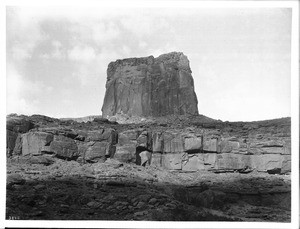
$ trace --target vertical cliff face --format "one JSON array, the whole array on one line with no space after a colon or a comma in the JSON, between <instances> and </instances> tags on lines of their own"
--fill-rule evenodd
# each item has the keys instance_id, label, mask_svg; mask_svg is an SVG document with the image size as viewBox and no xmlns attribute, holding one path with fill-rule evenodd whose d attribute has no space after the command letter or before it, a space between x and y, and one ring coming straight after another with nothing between
<instances>
[{"instance_id":1,"label":"vertical cliff face","mask_svg":"<svg viewBox=\"0 0 300 229\"><path fill-rule=\"evenodd\" d=\"M126 114L130 116L136 116L145 117L149 116L156 117L175 114L176 115L194 115L198 114L197 99L194 89L194 84L188 59L182 52L173 52L172 53L164 54L156 58L152 56L141 58L132 58L120 60L112 62L108 65L107 73L106 92L102 109L102 114L104 118L118 114Z\"/></svg>"}]
</instances>

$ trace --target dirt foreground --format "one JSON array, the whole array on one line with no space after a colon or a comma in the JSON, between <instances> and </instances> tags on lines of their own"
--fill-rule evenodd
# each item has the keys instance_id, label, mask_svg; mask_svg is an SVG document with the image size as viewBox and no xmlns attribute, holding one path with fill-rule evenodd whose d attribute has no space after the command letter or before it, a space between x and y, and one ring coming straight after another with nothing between
<instances>
[{"instance_id":1,"label":"dirt foreground","mask_svg":"<svg viewBox=\"0 0 300 229\"><path fill-rule=\"evenodd\" d=\"M164 170L160 168L145 167L127 163L122 163L110 158L105 163L84 164L74 161L67 161L56 158L45 154L42 158L22 156L7 160L7 180L6 219L23 220L140 220L163 221L228 221L291 222L291 182L290 175L276 175L254 172L246 174L236 173L216 173L205 171L189 172Z\"/></svg>"}]
</instances>

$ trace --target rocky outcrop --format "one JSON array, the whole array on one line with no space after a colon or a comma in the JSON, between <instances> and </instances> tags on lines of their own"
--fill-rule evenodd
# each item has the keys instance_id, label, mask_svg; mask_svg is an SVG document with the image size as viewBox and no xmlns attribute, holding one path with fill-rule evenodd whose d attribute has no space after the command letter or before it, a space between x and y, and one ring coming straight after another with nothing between
<instances>
[{"instance_id":1,"label":"rocky outcrop","mask_svg":"<svg viewBox=\"0 0 300 229\"><path fill-rule=\"evenodd\" d=\"M173 170L192 171L208 170L218 173L225 172L233 172L248 173L254 171L272 173L287 173L291 171L291 144L289 126L290 121L284 118L281 122L269 124L265 122L256 124L226 124L217 122L218 127L211 125L207 128L193 126L182 128L157 125L152 125L145 127L138 125L120 126L107 123L105 127L97 122L91 124L92 129L86 129L90 124L86 124L85 129L81 124L77 126L73 124L68 127L62 125L38 127L25 133L17 133L15 141L8 144L7 148L14 146L11 155L16 156L24 156L32 158L47 155L67 160L77 160L83 163L105 162L109 157L121 162L132 163L139 165L156 167ZM13 129L8 126L9 132Z\"/></svg>"},{"instance_id":2,"label":"rocky outcrop","mask_svg":"<svg viewBox=\"0 0 300 229\"><path fill-rule=\"evenodd\" d=\"M72 129L57 127L50 127L48 128L41 128L29 131L28 133L21 134L17 140L14 148L13 155L31 156L52 155L58 158L69 160L81 160L89 162L104 162L107 158L114 154L117 137L116 131L111 128L87 131L80 131L76 132Z\"/></svg>"},{"instance_id":3,"label":"rocky outcrop","mask_svg":"<svg viewBox=\"0 0 300 229\"><path fill-rule=\"evenodd\" d=\"M202 129L190 129L188 128L184 130L178 129L168 129L164 131L151 130L147 132L146 130L140 129L126 131L119 133L119 141L116 147L115 158L123 162L131 162L141 165L140 153L145 150L150 153L147 157L151 166L175 170L191 171L208 170L215 172L238 172L245 173L253 171L276 173L286 173L291 171L291 158L290 143L288 138L264 140L257 142L257 139L247 138L248 139L233 137L225 137L221 131ZM143 144L139 143L139 139L143 139Z\"/></svg>"},{"instance_id":4,"label":"rocky outcrop","mask_svg":"<svg viewBox=\"0 0 300 229\"><path fill-rule=\"evenodd\" d=\"M108 65L107 73L106 92L102 109L102 113L105 118L119 114L124 114L130 116L153 117L169 115L198 115L197 98L194 89L194 84L188 59L183 53L177 52L164 54L156 58L152 56L141 58L132 58L120 60L112 62Z\"/></svg>"},{"instance_id":5,"label":"rocky outcrop","mask_svg":"<svg viewBox=\"0 0 300 229\"><path fill-rule=\"evenodd\" d=\"M12 155L14 150L16 141L19 141L20 135L20 134L28 132L30 129L34 128L34 123L27 118L23 116L18 116L12 115L7 117L6 129L7 149L7 155Z\"/></svg>"}]
</instances>

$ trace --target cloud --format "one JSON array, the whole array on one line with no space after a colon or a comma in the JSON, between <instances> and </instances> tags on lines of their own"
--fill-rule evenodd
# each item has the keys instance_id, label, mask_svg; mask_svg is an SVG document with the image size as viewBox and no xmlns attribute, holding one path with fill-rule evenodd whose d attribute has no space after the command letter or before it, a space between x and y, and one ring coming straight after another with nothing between
<instances>
[{"instance_id":1,"label":"cloud","mask_svg":"<svg viewBox=\"0 0 300 229\"><path fill-rule=\"evenodd\" d=\"M41 93L46 93L50 94L53 90L53 88L49 86L45 85L41 82L35 81L37 82L32 82L24 79L24 78L16 69L12 64L8 64L6 74L7 74L6 81L6 101L7 105L6 108L8 113L30 114L35 113L41 113L39 106L40 102L38 98Z\"/></svg>"},{"instance_id":2,"label":"cloud","mask_svg":"<svg viewBox=\"0 0 300 229\"><path fill-rule=\"evenodd\" d=\"M22 95L24 88L24 83L25 83L22 77L12 66L8 66L7 69L6 92L7 90L6 101L6 105L7 113L12 113L29 114L36 111L37 107L33 103L29 103L24 99Z\"/></svg>"},{"instance_id":3,"label":"cloud","mask_svg":"<svg viewBox=\"0 0 300 229\"><path fill-rule=\"evenodd\" d=\"M20 13L20 9L13 7L7 7L7 31L6 35L7 43L7 48L8 58L12 58L14 60L18 61L31 58L33 53L34 49L39 42L45 38L41 33L39 29L39 21L33 17L29 17L25 19Z\"/></svg>"},{"instance_id":4,"label":"cloud","mask_svg":"<svg viewBox=\"0 0 300 229\"><path fill-rule=\"evenodd\" d=\"M47 59L55 59L57 60L66 59L66 55L64 51L63 45L59 41L55 40L54 39L51 43L51 48L52 50L48 53L43 53L39 55L40 58ZM39 51L41 51L40 49Z\"/></svg>"},{"instance_id":5,"label":"cloud","mask_svg":"<svg viewBox=\"0 0 300 229\"><path fill-rule=\"evenodd\" d=\"M60 59L64 58L64 55L62 49L62 44L58 41L54 40L53 42L52 40L52 45L54 49L54 51L52 53L52 58L56 59Z\"/></svg>"},{"instance_id":6,"label":"cloud","mask_svg":"<svg viewBox=\"0 0 300 229\"><path fill-rule=\"evenodd\" d=\"M102 43L110 41L120 36L120 31L119 29L114 23L110 22L106 23L100 22L94 22L93 25L90 26L93 40L98 44L102 44Z\"/></svg>"},{"instance_id":7,"label":"cloud","mask_svg":"<svg viewBox=\"0 0 300 229\"><path fill-rule=\"evenodd\" d=\"M124 17L121 20L121 24L122 24L124 28L133 33L136 37L140 38L149 36L156 33L157 33L158 36L160 31L166 31L171 32L170 27L166 20L162 18L157 15L150 14L146 14L146 16L143 12L141 13L136 13L132 15Z\"/></svg>"},{"instance_id":8,"label":"cloud","mask_svg":"<svg viewBox=\"0 0 300 229\"><path fill-rule=\"evenodd\" d=\"M89 82L90 79L91 81L91 76L93 76L89 73L88 68L88 67L84 65L81 65L77 70L77 71L73 73L73 76L77 78L79 81L81 86L86 86Z\"/></svg>"},{"instance_id":9,"label":"cloud","mask_svg":"<svg viewBox=\"0 0 300 229\"><path fill-rule=\"evenodd\" d=\"M14 45L16 46L12 47L11 51L11 55L13 59L17 60L21 60L30 58L31 56L32 47L28 46L27 47L24 45Z\"/></svg>"},{"instance_id":10,"label":"cloud","mask_svg":"<svg viewBox=\"0 0 300 229\"><path fill-rule=\"evenodd\" d=\"M148 55L154 55L152 56L157 57L162 54L172 52L177 50L175 46L170 44L171 43L167 43L163 45L162 45L158 48L148 48L147 51Z\"/></svg>"},{"instance_id":11,"label":"cloud","mask_svg":"<svg viewBox=\"0 0 300 229\"><path fill-rule=\"evenodd\" d=\"M93 54L93 58L88 61L88 55L85 57L81 56L76 60L81 61L77 66L74 71L72 75L72 77L77 78L81 86L85 87L86 86L91 86L95 84L95 82L99 83L100 85L99 79L107 78L106 77L106 70L109 63L114 60L119 59L121 55L118 53L112 50L108 49L103 49L101 53L95 54ZM125 45L122 50L122 52L129 52L130 50L125 48L127 47Z\"/></svg>"},{"instance_id":12,"label":"cloud","mask_svg":"<svg viewBox=\"0 0 300 229\"><path fill-rule=\"evenodd\" d=\"M68 52L68 58L71 60L75 61L79 61L88 62L94 59L95 59L96 55L95 51L92 47L86 46L76 46Z\"/></svg>"},{"instance_id":13,"label":"cloud","mask_svg":"<svg viewBox=\"0 0 300 229\"><path fill-rule=\"evenodd\" d=\"M40 20L47 19L68 19L79 22L82 21L86 21L86 19L109 19L117 16L123 13L123 9L113 8L109 7L107 8L102 6L100 7L95 7L73 6L61 6L57 7L53 6L42 7L40 6L29 6L15 7L8 7L13 9L18 12L19 17L22 21L24 25L30 23L31 19L42 19Z\"/></svg>"},{"instance_id":14,"label":"cloud","mask_svg":"<svg viewBox=\"0 0 300 229\"><path fill-rule=\"evenodd\" d=\"M146 42L142 41L140 41L138 45L139 47L139 48L143 49L147 47L148 45Z\"/></svg>"}]
</instances>

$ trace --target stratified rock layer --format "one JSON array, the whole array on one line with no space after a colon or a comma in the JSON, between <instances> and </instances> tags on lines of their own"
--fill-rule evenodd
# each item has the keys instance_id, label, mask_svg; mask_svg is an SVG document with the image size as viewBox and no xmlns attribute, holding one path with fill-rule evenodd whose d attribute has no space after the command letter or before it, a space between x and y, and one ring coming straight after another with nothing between
<instances>
[{"instance_id":1,"label":"stratified rock layer","mask_svg":"<svg viewBox=\"0 0 300 229\"><path fill-rule=\"evenodd\" d=\"M131 116L147 117L149 116L156 117L175 114L176 115L194 115L198 114L197 99L194 89L194 84L188 59L183 53L177 52L164 54L156 58L152 56L141 58L133 58L118 60L109 64L107 71L106 93L102 109L102 113L103 117L108 117L120 114L124 114Z\"/></svg>"},{"instance_id":2,"label":"stratified rock layer","mask_svg":"<svg viewBox=\"0 0 300 229\"><path fill-rule=\"evenodd\" d=\"M291 157L290 118L270 120L248 123L225 123L219 122L186 124L190 127L179 128L178 124L185 121L173 122L171 126L167 124L154 124L146 126L138 124L124 125L104 123L100 125L97 121L84 124L75 122L69 122L65 123L61 121L49 122L48 124L32 121L33 125L41 127L30 129L27 133L17 132L17 138L8 142L7 149L11 152L8 156L40 157L48 155L67 160L74 160L91 163L96 162L103 162L108 158L113 158L121 162L133 163L139 165L147 165L171 170L194 171L206 170L218 173L227 172L235 172L248 173L253 171L284 174L291 171ZM18 122L13 123L8 119L8 130L14 130L19 126ZM28 116L27 121L34 120Z\"/></svg>"}]
</instances>

